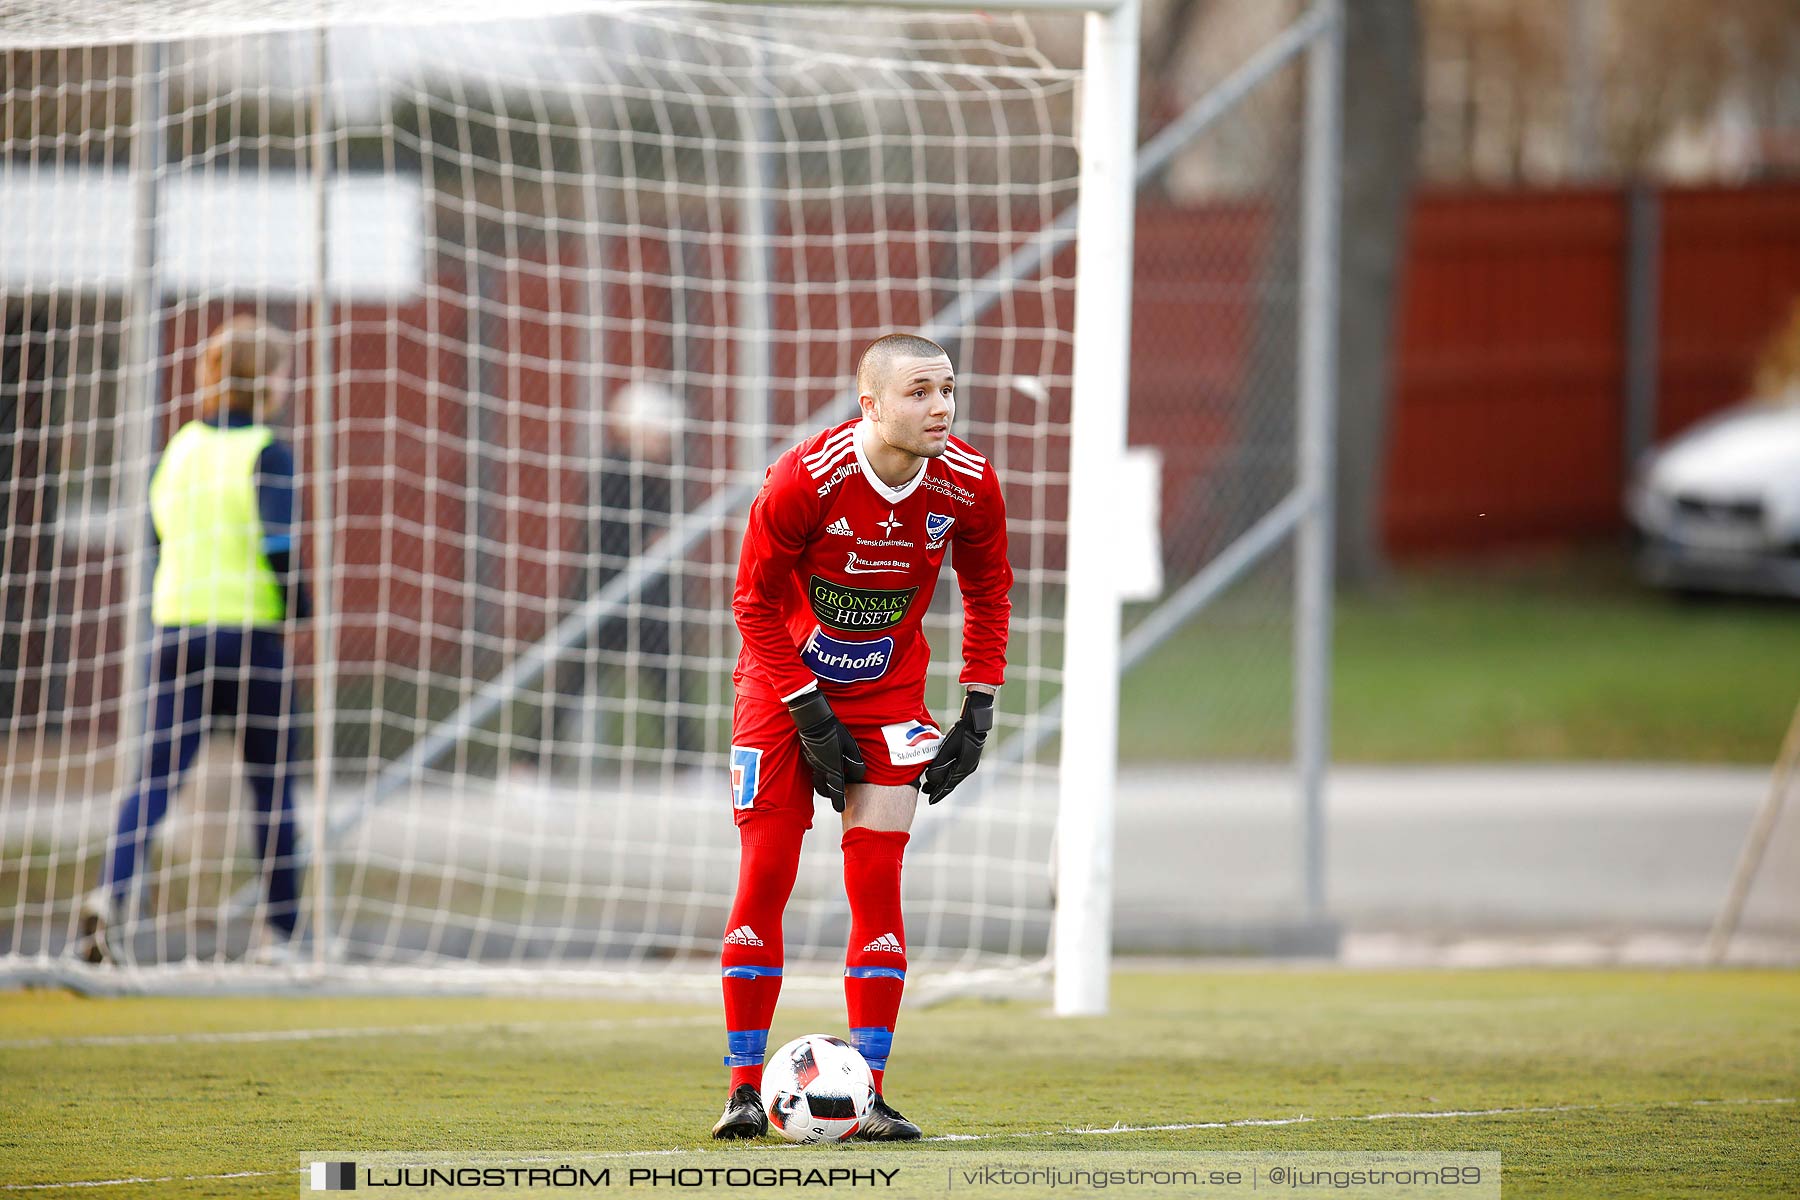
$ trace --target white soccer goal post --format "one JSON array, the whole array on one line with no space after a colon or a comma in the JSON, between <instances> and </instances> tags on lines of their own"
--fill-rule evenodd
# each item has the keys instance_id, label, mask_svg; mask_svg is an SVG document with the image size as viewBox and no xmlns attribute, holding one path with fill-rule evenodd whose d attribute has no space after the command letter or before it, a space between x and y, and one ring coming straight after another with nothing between
<instances>
[{"instance_id":1,"label":"white soccer goal post","mask_svg":"<svg viewBox=\"0 0 1800 1200\"><path fill-rule=\"evenodd\" d=\"M523 0L501 18L466 0L66 6L29 0L0 14L6 144L0 158L0 307L5 324L4 660L0 660L0 976L97 988L642 986L711 988L737 861L725 780L735 634L727 604L743 514L768 462L797 436L854 412L847 384L862 346L890 328L922 329L951 349L965 400L959 430L993 460L1007 489L1017 583L1010 669L992 759L970 799L923 812L907 874L908 936L923 992L1041 983L1055 961L1060 1011L1101 1011L1106 1001L1120 602L1112 582L1109 490L1125 440L1136 134L1138 3L1017 3L980 13L941 5L794 6ZM83 898L100 885L121 802L146 760L148 478L164 440L189 418L200 344L228 314L251 314L294 336L290 417L315 617L288 629L294 703L303 962L271 972L246 960L265 917L252 796L226 737L197 759L145 854L101 968L68 957ZM833 961L847 930L835 836L812 836L786 929L790 962ZM1285 509L1307 548L1299 577L1329 569L1325 455ZM1330 287L1309 265L1301 353L1301 391L1324 402ZM930 620L934 704L953 704L960 604L948 575ZM1335 63L1336 5L1324 0L1289 34L1280 62ZM1323 642L1299 638L1299 669L1321 686ZM1079 730L1054 761L1037 752L1065 723ZM1323 222L1333 181L1307 176ZM1334 117L1322 113L1319 152L1335 148ZM1332 252L1323 224L1305 258Z\"/></svg>"}]
</instances>

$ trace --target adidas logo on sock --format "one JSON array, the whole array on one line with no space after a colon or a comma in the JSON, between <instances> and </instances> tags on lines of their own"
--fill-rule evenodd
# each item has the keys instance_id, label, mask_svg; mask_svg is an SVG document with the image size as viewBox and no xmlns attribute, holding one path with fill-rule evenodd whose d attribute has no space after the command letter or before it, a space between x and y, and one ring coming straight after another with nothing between
<instances>
[{"instance_id":1,"label":"adidas logo on sock","mask_svg":"<svg viewBox=\"0 0 1800 1200\"><path fill-rule=\"evenodd\" d=\"M854 536L854 531L845 517L839 517L827 527L827 533L845 536Z\"/></svg>"},{"instance_id":2,"label":"adidas logo on sock","mask_svg":"<svg viewBox=\"0 0 1800 1200\"><path fill-rule=\"evenodd\" d=\"M746 924L730 931L723 940L727 944L736 944L759 947L764 945L764 941L756 935L750 926Z\"/></svg>"},{"instance_id":3,"label":"adidas logo on sock","mask_svg":"<svg viewBox=\"0 0 1800 1200\"><path fill-rule=\"evenodd\" d=\"M905 953L904 947L893 933L889 933L880 936L863 948L864 952L882 951L903 954Z\"/></svg>"}]
</instances>

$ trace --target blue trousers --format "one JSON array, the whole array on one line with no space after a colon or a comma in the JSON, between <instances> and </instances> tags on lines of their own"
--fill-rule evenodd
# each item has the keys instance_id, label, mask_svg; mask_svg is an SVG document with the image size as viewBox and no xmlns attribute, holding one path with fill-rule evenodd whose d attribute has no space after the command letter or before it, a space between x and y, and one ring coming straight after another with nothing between
<instances>
[{"instance_id":1,"label":"blue trousers","mask_svg":"<svg viewBox=\"0 0 1800 1200\"><path fill-rule=\"evenodd\" d=\"M143 765L138 782L121 807L105 876L116 907L122 905L153 830L166 814L170 794L178 787L208 729L219 721L241 736L243 755L256 806L256 841L263 863L270 925L290 936L297 920L300 879L296 861L291 783L294 742L291 695L283 638L279 631L204 627L158 628L151 656L151 699Z\"/></svg>"}]
</instances>

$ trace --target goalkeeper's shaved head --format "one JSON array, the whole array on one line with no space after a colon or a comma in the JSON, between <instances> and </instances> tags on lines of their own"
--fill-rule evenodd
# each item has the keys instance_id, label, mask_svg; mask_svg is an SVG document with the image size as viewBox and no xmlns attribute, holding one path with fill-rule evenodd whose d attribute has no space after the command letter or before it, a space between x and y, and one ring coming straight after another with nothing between
<instances>
[{"instance_id":1,"label":"goalkeeper's shaved head","mask_svg":"<svg viewBox=\"0 0 1800 1200\"><path fill-rule=\"evenodd\" d=\"M857 384L861 395L879 396L881 387L890 379L895 362L903 358L921 358L948 357L947 352L937 343L918 335L902 333L892 333L879 338L866 349L860 360L857 375Z\"/></svg>"}]
</instances>

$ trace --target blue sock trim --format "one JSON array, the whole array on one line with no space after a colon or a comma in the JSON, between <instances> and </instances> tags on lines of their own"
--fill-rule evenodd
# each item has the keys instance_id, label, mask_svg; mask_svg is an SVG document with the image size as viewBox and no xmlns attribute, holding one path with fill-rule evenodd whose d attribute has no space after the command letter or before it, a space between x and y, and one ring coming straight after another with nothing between
<instances>
[{"instance_id":1,"label":"blue sock trim","mask_svg":"<svg viewBox=\"0 0 1800 1200\"><path fill-rule=\"evenodd\" d=\"M885 1070L891 1049L893 1034L891 1029L884 1027L850 1028L850 1043L863 1057L871 1069Z\"/></svg>"},{"instance_id":2,"label":"blue sock trim","mask_svg":"<svg viewBox=\"0 0 1800 1200\"><path fill-rule=\"evenodd\" d=\"M887 978L903 980L907 977L904 969L890 967L846 967L845 976L851 978Z\"/></svg>"},{"instance_id":3,"label":"blue sock trim","mask_svg":"<svg viewBox=\"0 0 1800 1200\"><path fill-rule=\"evenodd\" d=\"M762 1065L765 1059L768 1030L727 1031L728 1052L723 1061L725 1066L732 1067Z\"/></svg>"},{"instance_id":4,"label":"blue sock trim","mask_svg":"<svg viewBox=\"0 0 1800 1200\"><path fill-rule=\"evenodd\" d=\"M722 968L722 977L730 978L782 977L783 971L782 967L768 967L739 965Z\"/></svg>"}]
</instances>

